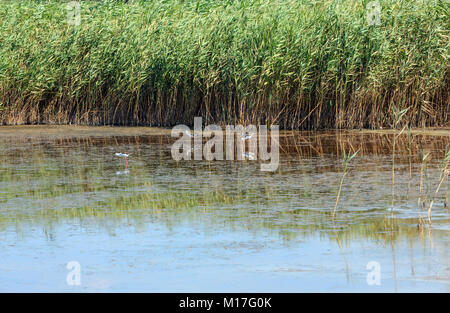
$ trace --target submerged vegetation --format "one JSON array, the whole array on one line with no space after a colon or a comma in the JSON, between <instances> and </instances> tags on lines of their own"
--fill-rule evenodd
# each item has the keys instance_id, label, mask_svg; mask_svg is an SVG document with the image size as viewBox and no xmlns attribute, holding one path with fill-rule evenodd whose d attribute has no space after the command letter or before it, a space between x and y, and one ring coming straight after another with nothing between
<instances>
[{"instance_id":1,"label":"submerged vegetation","mask_svg":"<svg viewBox=\"0 0 450 313\"><path fill-rule=\"evenodd\" d=\"M449 3L441 0L381 0L380 25L368 25L365 0L237 1L180 1L176 0L130 1L81 1L79 26L67 23L66 1L43 1L0 1L0 124L61 123L171 126L180 123L191 124L194 116L203 116L206 123L277 123L281 128L304 129L333 128L378 128L393 125L392 114L394 107L409 108L403 118L411 126L443 126L450 120L449 85Z\"/></svg>"}]
</instances>

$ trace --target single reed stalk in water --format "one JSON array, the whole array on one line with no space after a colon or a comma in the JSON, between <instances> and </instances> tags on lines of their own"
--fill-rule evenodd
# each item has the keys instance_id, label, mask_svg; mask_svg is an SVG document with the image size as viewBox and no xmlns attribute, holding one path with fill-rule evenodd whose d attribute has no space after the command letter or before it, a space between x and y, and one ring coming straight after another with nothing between
<instances>
[{"instance_id":1,"label":"single reed stalk in water","mask_svg":"<svg viewBox=\"0 0 450 313\"><path fill-rule=\"evenodd\" d=\"M334 222L335 215L341 192L344 179L348 172L348 165L351 160L358 154L359 150L358 150L352 154L351 156L349 151L348 155L343 148L343 158L342 162L343 166L343 172L339 185L338 192L334 208L333 210L332 219Z\"/></svg>"},{"instance_id":2,"label":"single reed stalk in water","mask_svg":"<svg viewBox=\"0 0 450 313\"><path fill-rule=\"evenodd\" d=\"M445 195L444 206L446 209L448 206L448 197L449 185L449 181L448 176L447 174L446 180L447 190Z\"/></svg>"},{"instance_id":3,"label":"single reed stalk in water","mask_svg":"<svg viewBox=\"0 0 450 313\"><path fill-rule=\"evenodd\" d=\"M441 168L441 175L439 183L434 193L433 199L431 201L428 210L428 220L431 225L431 212L434 201L435 197L436 198L440 188L442 184L445 179L449 174L450 170L448 167L450 160L450 150L447 150L444 157Z\"/></svg>"},{"instance_id":4,"label":"single reed stalk in water","mask_svg":"<svg viewBox=\"0 0 450 313\"><path fill-rule=\"evenodd\" d=\"M421 203L421 199L423 191L423 177L424 169L426 165L426 160L430 153L426 153L426 154L421 151L421 166L420 177L419 190L418 207L420 208L424 208L424 204Z\"/></svg>"},{"instance_id":5,"label":"single reed stalk in water","mask_svg":"<svg viewBox=\"0 0 450 313\"><path fill-rule=\"evenodd\" d=\"M412 139L411 128L409 128L408 131L408 154L409 172L409 177L408 184L407 195L406 197L408 203L409 201L409 197L410 189L412 178Z\"/></svg>"},{"instance_id":6,"label":"single reed stalk in water","mask_svg":"<svg viewBox=\"0 0 450 313\"><path fill-rule=\"evenodd\" d=\"M424 229L423 228L424 223L422 215L419 214L419 221L417 225L417 228L420 230Z\"/></svg>"},{"instance_id":7,"label":"single reed stalk in water","mask_svg":"<svg viewBox=\"0 0 450 313\"><path fill-rule=\"evenodd\" d=\"M392 196L391 207L391 211L392 213L394 207L395 187L395 155L396 141L399 136L404 132L407 126L406 124L402 129L398 135L394 134L393 140L392 159ZM393 128L395 132L397 126L403 117L409 109L409 107L405 109L401 110L397 109L394 105L393 110L393 117L394 121Z\"/></svg>"}]
</instances>

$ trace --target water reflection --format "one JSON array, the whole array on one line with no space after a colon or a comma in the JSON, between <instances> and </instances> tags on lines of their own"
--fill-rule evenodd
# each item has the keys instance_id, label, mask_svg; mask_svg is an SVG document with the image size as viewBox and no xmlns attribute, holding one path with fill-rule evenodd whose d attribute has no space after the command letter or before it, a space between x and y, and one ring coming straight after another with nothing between
<instances>
[{"instance_id":1,"label":"water reflection","mask_svg":"<svg viewBox=\"0 0 450 313\"><path fill-rule=\"evenodd\" d=\"M347 283L351 280L348 254L356 253L350 247L356 243L385 247L382 252L392 258L394 279L396 288L398 249L410 251L411 275L415 274L413 247L420 246L438 260L439 268L426 274L448 277L449 210L443 205L449 191L447 184L440 192L433 208L433 227L417 227L420 214L425 215L426 211L418 206L421 164L420 153L425 150L430 153L423 179L423 194L431 195L439 179L439 162L449 141L450 136L425 134L404 134L397 141L395 160L395 206L391 214L391 187L392 133L326 132L282 132L280 139L280 166L275 173L261 172L258 161L173 161L169 150L174 140L164 129L140 134L141 130L103 130L98 134L86 127L88 134L78 133L72 134L62 127L59 133L40 128L38 135L0 128L0 238L12 230L21 241L34 234L35 227L41 228L48 241L55 241L60 235L59 227L75 225L84 231L101 231L112 237L125 226L134 229L136 241L142 239L139 234L147 232L156 225L163 225L168 231L187 226L214 236L218 232L231 234L244 232L262 240L268 236L279 241L281 245L303 241L327 240L337 247L344 263ZM342 150L360 150L358 156L350 165L350 171L346 178L334 224L331 217L341 173ZM122 159L114 156L117 151L127 151L132 155L125 169ZM422 257L422 266L430 261Z\"/></svg>"}]
</instances>

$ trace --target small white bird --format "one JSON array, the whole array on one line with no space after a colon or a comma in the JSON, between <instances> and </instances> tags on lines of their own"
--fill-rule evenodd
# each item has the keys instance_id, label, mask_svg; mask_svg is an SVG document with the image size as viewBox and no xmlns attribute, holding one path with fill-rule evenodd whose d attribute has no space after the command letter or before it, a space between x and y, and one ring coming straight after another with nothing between
<instances>
[{"instance_id":1,"label":"small white bird","mask_svg":"<svg viewBox=\"0 0 450 313\"><path fill-rule=\"evenodd\" d=\"M244 152L243 154L242 152L242 156L245 158L248 158L250 160L254 160L256 159L255 154L250 152L248 153Z\"/></svg>"},{"instance_id":2,"label":"small white bird","mask_svg":"<svg viewBox=\"0 0 450 313\"><path fill-rule=\"evenodd\" d=\"M185 130L185 132L188 136L192 138L193 137L197 137L201 135L197 134L194 132L194 135L189 132L191 131Z\"/></svg>"},{"instance_id":3,"label":"small white bird","mask_svg":"<svg viewBox=\"0 0 450 313\"><path fill-rule=\"evenodd\" d=\"M127 157L130 155L127 153L115 153L115 156L119 157L123 157L125 161L125 169L127 169L128 162L127 161Z\"/></svg>"},{"instance_id":4,"label":"small white bird","mask_svg":"<svg viewBox=\"0 0 450 313\"><path fill-rule=\"evenodd\" d=\"M241 138L241 140L247 140L251 138L254 134L254 133L249 134L247 135L244 133Z\"/></svg>"}]
</instances>

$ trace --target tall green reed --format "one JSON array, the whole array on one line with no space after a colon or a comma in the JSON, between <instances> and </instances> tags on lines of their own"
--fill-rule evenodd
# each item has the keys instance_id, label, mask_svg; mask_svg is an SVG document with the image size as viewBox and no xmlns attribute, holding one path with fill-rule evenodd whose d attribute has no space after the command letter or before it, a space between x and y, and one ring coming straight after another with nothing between
<instances>
[{"instance_id":1,"label":"tall green reed","mask_svg":"<svg viewBox=\"0 0 450 313\"><path fill-rule=\"evenodd\" d=\"M205 1L156 0L152 1L81 1L81 25L75 26L67 23L66 2L53 0L41 1L0 1L0 124L44 123L115 124L169 126L180 123L192 123L192 115L202 116L206 122L276 123L283 128L376 128L392 124L391 112L394 103L410 109L405 117L411 126L445 125L450 118L448 57L449 53L448 3L441 1L381 0L381 25L367 25L365 1L354 0L294 1Z\"/></svg>"}]
</instances>

